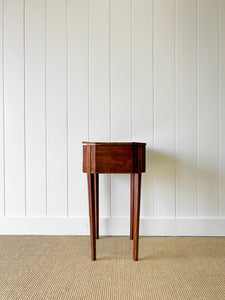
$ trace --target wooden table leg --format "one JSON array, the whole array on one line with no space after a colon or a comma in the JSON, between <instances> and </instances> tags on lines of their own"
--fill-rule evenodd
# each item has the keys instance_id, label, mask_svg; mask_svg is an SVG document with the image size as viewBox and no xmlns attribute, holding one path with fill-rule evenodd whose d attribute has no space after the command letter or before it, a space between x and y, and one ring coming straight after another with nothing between
<instances>
[{"instance_id":1,"label":"wooden table leg","mask_svg":"<svg viewBox=\"0 0 225 300\"><path fill-rule=\"evenodd\" d=\"M130 239L133 240L133 225L134 209L134 175L132 172L130 175Z\"/></svg>"},{"instance_id":2,"label":"wooden table leg","mask_svg":"<svg viewBox=\"0 0 225 300\"><path fill-rule=\"evenodd\" d=\"M89 211L90 225L90 229L91 247L91 258L92 260L96 260L96 251L95 226L95 199L94 178L94 174L88 173L87 172L88 183L88 187L89 205Z\"/></svg>"},{"instance_id":3,"label":"wooden table leg","mask_svg":"<svg viewBox=\"0 0 225 300\"><path fill-rule=\"evenodd\" d=\"M134 176L134 215L133 234L133 240L134 238L133 245L133 260L137 261L138 259L138 253L139 235L139 228L140 210L140 205L141 187L141 173L135 173Z\"/></svg>"},{"instance_id":4,"label":"wooden table leg","mask_svg":"<svg viewBox=\"0 0 225 300\"><path fill-rule=\"evenodd\" d=\"M95 235L96 239L99 239L99 174L94 174L94 186L95 192L94 190L95 196Z\"/></svg>"}]
</instances>

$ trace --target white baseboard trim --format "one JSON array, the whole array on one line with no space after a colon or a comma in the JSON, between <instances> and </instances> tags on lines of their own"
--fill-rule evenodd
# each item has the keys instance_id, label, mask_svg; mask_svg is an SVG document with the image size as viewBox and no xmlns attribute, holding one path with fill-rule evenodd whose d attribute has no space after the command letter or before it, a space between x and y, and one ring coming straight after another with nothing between
<instances>
[{"instance_id":1,"label":"white baseboard trim","mask_svg":"<svg viewBox=\"0 0 225 300\"><path fill-rule=\"evenodd\" d=\"M89 235L89 219L85 217L82 218L78 217L21 217L9 217L5 218L0 218L0 234L3 235ZM204 218L200 219L184 218L169 219L165 218L141 218L140 223L140 235L145 236L225 236L225 218ZM115 217L113 218L100 218L100 235L119 236L124 236L129 235L129 217Z\"/></svg>"}]
</instances>

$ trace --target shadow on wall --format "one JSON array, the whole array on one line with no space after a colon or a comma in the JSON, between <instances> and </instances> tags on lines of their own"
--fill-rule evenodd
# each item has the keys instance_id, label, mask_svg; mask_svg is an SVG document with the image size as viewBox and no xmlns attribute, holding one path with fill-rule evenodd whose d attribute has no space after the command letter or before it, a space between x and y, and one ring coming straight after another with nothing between
<instances>
[{"instance_id":1,"label":"shadow on wall","mask_svg":"<svg viewBox=\"0 0 225 300\"><path fill-rule=\"evenodd\" d=\"M187 157L177 157L161 152L146 149L146 172L143 176L142 185L142 193L141 212L143 217L160 216L165 217L169 217L177 215L182 216L196 217L198 214L204 216L218 215L219 184L218 171L218 161L216 157L213 162L212 158L210 162L205 159L203 163L197 165L197 157L194 155ZM198 205L197 202L197 196L198 198Z\"/></svg>"}]
</instances>

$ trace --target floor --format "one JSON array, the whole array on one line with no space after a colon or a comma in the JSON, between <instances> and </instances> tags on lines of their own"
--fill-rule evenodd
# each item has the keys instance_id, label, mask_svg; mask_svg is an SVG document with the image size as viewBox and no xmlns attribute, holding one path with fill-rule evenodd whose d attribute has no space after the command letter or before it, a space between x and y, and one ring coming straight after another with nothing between
<instances>
[{"instance_id":1,"label":"floor","mask_svg":"<svg viewBox=\"0 0 225 300\"><path fill-rule=\"evenodd\" d=\"M101 237L97 242L97 261L90 261L90 242L89 237L67 236L0 236L0 299L30 299L133 299L201 299L220 300L225 299L225 238L205 237L141 237L139 243L140 249L138 262L132 261L132 241L127 237Z\"/></svg>"}]
</instances>

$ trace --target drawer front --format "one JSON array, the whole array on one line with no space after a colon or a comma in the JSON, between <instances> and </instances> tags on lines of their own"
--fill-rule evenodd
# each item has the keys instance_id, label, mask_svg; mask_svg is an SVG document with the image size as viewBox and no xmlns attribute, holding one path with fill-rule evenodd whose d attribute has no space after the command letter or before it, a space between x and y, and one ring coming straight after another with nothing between
<instances>
[{"instance_id":1,"label":"drawer front","mask_svg":"<svg viewBox=\"0 0 225 300\"><path fill-rule=\"evenodd\" d=\"M83 172L100 173L136 173L145 172L145 146L133 145L124 145L120 146L116 145L83 145Z\"/></svg>"},{"instance_id":2,"label":"drawer front","mask_svg":"<svg viewBox=\"0 0 225 300\"><path fill-rule=\"evenodd\" d=\"M134 147L132 146L115 146L107 145L105 146L96 146L96 153L95 151L96 159L95 168L97 173L129 173L133 172L134 162L135 157L134 152Z\"/></svg>"}]
</instances>

